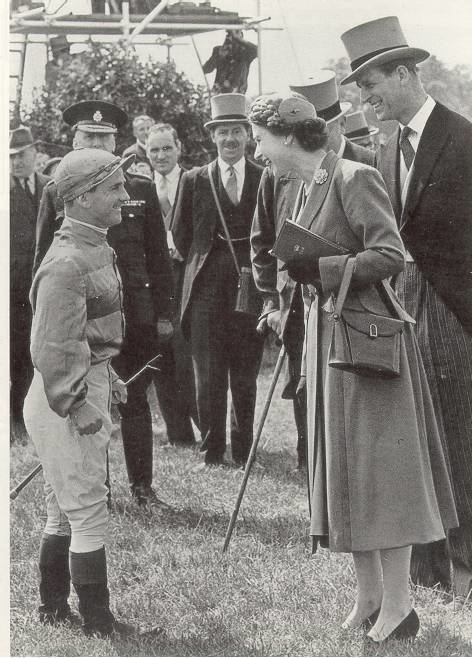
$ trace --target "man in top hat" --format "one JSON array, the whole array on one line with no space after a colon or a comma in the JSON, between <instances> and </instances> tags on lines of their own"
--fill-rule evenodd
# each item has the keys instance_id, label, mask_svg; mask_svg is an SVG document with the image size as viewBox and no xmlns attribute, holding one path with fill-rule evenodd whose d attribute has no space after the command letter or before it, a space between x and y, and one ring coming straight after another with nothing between
<instances>
[{"instance_id":1,"label":"man in top hat","mask_svg":"<svg viewBox=\"0 0 473 658\"><path fill-rule=\"evenodd\" d=\"M373 126L369 126L363 111L361 110L346 115L345 132L345 138L354 143L372 150L376 151L376 144L374 140L375 136L379 134L379 128Z\"/></svg>"},{"instance_id":2,"label":"man in top hat","mask_svg":"<svg viewBox=\"0 0 473 658\"><path fill-rule=\"evenodd\" d=\"M301 183L299 179L292 177L275 177L271 169L266 168L262 176L251 233L251 241L253 272L256 284L264 299L263 313L257 329L264 334L269 327L283 340L287 353L285 380L282 397L293 400L294 417L298 436L297 443L298 469L304 469L306 462L306 405L304 380L299 387L304 330L303 303L299 285L284 271L278 272L276 259L269 254L284 220L291 217ZM351 110L351 103L340 102L334 72L320 69L303 85L290 85L291 89L301 94L313 104L319 117L327 121L328 146L342 158L374 165L375 157L372 151L349 142L343 135L346 114Z\"/></svg>"},{"instance_id":3,"label":"man in top hat","mask_svg":"<svg viewBox=\"0 0 473 658\"><path fill-rule=\"evenodd\" d=\"M219 155L210 164L184 173L173 218L172 230L175 246L185 261L181 308L181 323L185 337L190 341L195 374L199 426L206 451L205 463L209 465L223 464L226 441L226 414L228 384L232 394L231 423L231 443L233 462L240 466L246 462L252 442L257 378L263 347L263 339L256 333L256 316L234 311L238 285L237 271L219 214L211 185L212 179L239 266L250 265L250 229L262 168L248 160L244 155L249 133L244 94L222 94L211 98L212 120L206 123ZM257 296L256 288L249 294Z\"/></svg>"},{"instance_id":4,"label":"man in top hat","mask_svg":"<svg viewBox=\"0 0 473 658\"><path fill-rule=\"evenodd\" d=\"M146 149L146 143L149 132L154 123L153 119L147 115L139 115L133 119L132 126L133 130L133 134L136 140L135 143L126 148L123 153L123 158L131 154L135 154L136 158L136 162L146 162L150 164Z\"/></svg>"},{"instance_id":5,"label":"man in top hat","mask_svg":"<svg viewBox=\"0 0 473 658\"><path fill-rule=\"evenodd\" d=\"M10 133L10 315L10 404L11 426L10 441L25 441L27 437L23 419L23 403L30 384L33 372L30 356L29 346L31 323L31 310L28 297L31 284L35 242L36 221L39 202L44 188L50 178L34 171L37 153L32 134L29 128L21 126Z\"/></svg>"},{"instance_id":6,"label":"man in top hat","mask_svg":"<svg viewBox=\"0 0 473 658\"><path fill-rule=\"evenodd\" d=\"M71 579L77 593L84 631L88 636L96 633L107 636L127 628L116 622L110 610L105 549L104 545L108 522L106 475L107 451L111 434L110 401L126 401L126 387L111 368L111 360L119 351L122 341L124 324L121 285L115 264L115 254L107 242L107 230L121 222L121 207L129 198L124 186L124 171L134 158L123 160L105 151L85 148L66 155L55 172L57 191L65 205L64 221L34 278L30 296L33 312L31 351L35 374L25 402L25 420L43 467L47 508L47 519L40 550L40 621L50 624L71 619L68 601Z\"/></svg>"},{"instance_id":7,"label":"man in top hat","mask_svg":"<svg viewBox=\"0 0 473 658\"><path fill-rule=\"evenodd\" d=\"M116 250L118 267L123 281L126 332L120 355L114 358L114 366L125 381L160 352L161 344L171 338L173 330L171 321L172 309L173 282L164 226L154 185L148 178L126 173L125 187L130 198L122 206L122 223L111 228L108 234L109 243ZM177 414L175 399L170 399L169 384L158 371L147 370L129 386L127 403L119 405L124 452L132 495L139 504L158 502L152 488L153 448L152 421L147 395L152 371L162 414L166 421ZM111 153L115 150L115 134L127 121L126 113L113 104L100 101L82 101L67 108L63 113L64 121L74 127L73 149L88 147L103 149ZM45 188L38 219L37 245L35 267L39 265L51 242L55 230L59 228L64 215L62 204L57 205L57 192L54 182ZM167 425L170 440L178 443L181 438L181 429L177 423Z\"/></svg>"},{"instance_id":8,"label":"man in top hat","mask_svg":"<svg viewBox=\"0 0 473 658\"><path fill-rule=\"evenodd\" d=\"M397 17L390 16L359 25L343 34L342 39L350 57L352 72L341 84L357 81L362 102L371 104L379 120L396 120L399 125L380 152L379 168L385 180L408 254L406 270L395 282L395 288L406 309L416 320L416 331L440 424L444 430L460 527L450 532L448 539L449 554L453 565L453 579L457 594L467 595L471 580L471 122L437 102L426 93L419 77L417 64L429 57L428 51L408 45ZM436 545L418 552L412 564L413 576L423 584L448 583L448 566L442 554L444 546Z\"/></svg>"},{"instance_id":9,"label":"man in top hat","mask_svg":"<svg viewBox=\"0 0 473 658\"><path fill-rule=\"evenodd\" d=\"M49 42L52 58L46 63L45 74L46 85L48 86L56 81L59 71L70 62L71 58L70 49L70 45L65 35L60 35L50 38Z\"/></svg>"}]
</instances>

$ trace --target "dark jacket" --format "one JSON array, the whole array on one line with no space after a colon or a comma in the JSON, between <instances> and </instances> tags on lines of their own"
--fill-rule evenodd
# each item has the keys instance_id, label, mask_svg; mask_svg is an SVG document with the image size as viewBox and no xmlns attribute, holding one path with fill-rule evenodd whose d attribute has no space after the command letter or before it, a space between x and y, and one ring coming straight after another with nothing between
<instances>
[{"instance_id":1,"label":"dark jacket","mask_svg":"<svg viewBox=\"0 0 473 658\"><path fill-rule=\"evenodd\" d=\"M418 267L450 310L456 315L466 330L471 331L471 171L472 145L471 124L467 119L437 103L425 126L418 148L405 205L402 211L399 184L399 129L394 133L379 151L379 169L385 181L405 245Z\"/></svg>"},{"instance_id":2,"label":"dark jacket","mask_svg":"<svg viewBox=\"0 0 473 658\"><path fill-rule=\"evenodd\" d=\"M10 299L12 304L29 304L28 297L32 279L32 271L35 249L36 215L43 190L50 178L36 172L35 177L35 198L32 204L20 183L10 176Z\"/></svg>"},{"instance_id":3,"label":"dark jacket","mask_svg":"<svg viewBox=\"0 0 473 658\"><path fill-rule=\"evenodd\" d=\"M127 174L125 187L131 199L122 207L122 222L108 231L108 241L117 253L117 262L123 283L125 317L128 324L154 324L158 318L169 318L171 314L171 307L173 295L173 280L163 221L154 184L145 177ZM36 271L52 241L54 232L60 228L64 215L64 210L62 202L57 195L55 182L51 182L44 191L38 216L37 229L37 239L34 269Z\"/></svg>"},{"instance_id":4,"label":"dark jacket","mask_svg":"<svg viewBox=\"0 0 473 658\"><path fill-rule=\"evenodd\" d=\"M181 309L181 319L185 334L187 325L187 314L198 275L205 264L215 240L219 240L217 233L222 233L221 224L210 184L207 165L184 173L182 177L172 223L172 233L176 247L181 255L186 259L186 263L183 283ZM244 219L244 234L249 237L257 192L263 168L247 159L245 174L245 180L241 196L240 203L252 208ZM214 160L211 165L215 187L219 188L217 160ZM250 264L249 255L249 242L240 266Z\"/></svg>"}]
</instances>

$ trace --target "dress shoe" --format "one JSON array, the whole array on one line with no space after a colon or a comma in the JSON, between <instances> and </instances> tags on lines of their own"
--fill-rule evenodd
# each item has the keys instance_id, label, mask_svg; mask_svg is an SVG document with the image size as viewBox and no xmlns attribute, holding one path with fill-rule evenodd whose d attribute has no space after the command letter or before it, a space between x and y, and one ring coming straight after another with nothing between
<instances>
[{"instance_id":1,"label":"dress shoe","mask_svg":"<svg viewBox=\"0 0 473 658\"><path fill-rule=\"evenodd\" d=\"M376 622L380 612L380 607L379 607L361 623L361 627L365 630L368 631Z\"/></svg>"},{"instance_id":2,"label":"dress shoe","mask_svg":"<svg viewBox=\"0 0 473 658\"><path fill-rule=\"evenodd\" d=\"M132 496L139 506L144 506L155 507L165 509L171 509L171 506L157 496L154 490L151 486L137 485L132 488Z\"/></svg>"},{"instance_id":3,"label":"dress shoe","mask_svg":"<svg viewBox=\"0 0 473 658\"><path fill-rule=\"evenodd\" d=\"M378 645L389 640L403 640L414 639L418 632L420 625L419 619L414 609L409 613L388 636L381 640L376 640L368 635L367 637L373 644Z\"/></svg>"}]
</instances>

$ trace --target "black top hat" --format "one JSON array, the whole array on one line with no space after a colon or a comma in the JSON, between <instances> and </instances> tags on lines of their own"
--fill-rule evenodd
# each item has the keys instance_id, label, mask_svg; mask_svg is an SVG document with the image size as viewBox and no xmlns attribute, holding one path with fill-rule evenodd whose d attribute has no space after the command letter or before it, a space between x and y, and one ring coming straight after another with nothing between
<instances>
[{"instance_id":1,"label":"black top hat","mask_svg":"<svg viewBox=\"0 0 473 658\"><path fill-rule=\"evenodd\" d=\"M51 49L53 53L65 52L69 52L70 45L65 35L58 35L60 36L50 37L49 44Z\"/></svg>"},{"instance_id":2,"label":"black top hat","mask_svg":"<svg viewBox=\"0 0 473 658\"><path fill-rule=\"evenodd\" d=\"M31 131L28 127L23 126L19 126L18 128L10 132L9 155L14 155L34 145L35 143Z\"/></svg>"},{"instance_id":3,"label":"black top hat","mask_svg":"<svg viewBox=\"0 0 473 658\"><path fill-rule=\"evenodd\" d=\"M79 101L68 107L63 113L63 120L75 129L80 129L87 132L106 134L114 134L127 123L128 119L127 113L113 103L97 100Z\"/></svg>"}]
</instances>

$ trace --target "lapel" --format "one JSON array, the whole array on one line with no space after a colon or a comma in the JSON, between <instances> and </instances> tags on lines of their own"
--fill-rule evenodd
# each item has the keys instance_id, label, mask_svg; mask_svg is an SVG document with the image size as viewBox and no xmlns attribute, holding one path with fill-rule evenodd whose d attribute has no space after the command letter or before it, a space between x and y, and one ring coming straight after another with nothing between
<instances>
[{"instance_id":1,"label":"lapel","mask_svg":"<svg viewBox=\"0 0 473 658\"><path fill-rule=\"evenodd\" d=\"M298 222L299 225L305 228L310 229L327 195L336 165L339 159L337 155L333 151L329 151L321 162L320 169L326 169L328 177L324 184L319 184L314 182L306 203Z\"/></svg>"},{"instance_id":2,"label":"lapel","mask_svg":"<svg viewBox=\"0 0 473 658\"><path fill-rule=\"evenodd\" d=\"M399 225L401 221L401 216L402 210L400 193L399 172L399 157L400 149L398 148L399 134L399 126L388 140L386 144L382 149L382 164L381 171L393 208L395 216Z\"/></svg>"},{"instance_id":3,"label":"lapel","mask_svg":"<svg viewBox=\"0 0 473 658\"><path fill-rule=\"evenodd\" d=\"M174 202L171 208L165 217L163 217L164 222L166 230L170 231L172 228L174 213L178 198L181 181L184 170L182 167L180 167L179 176ZM152 184L155 185L154 179Z\"/></svg>"},{"instance_id":4,"label":"lapel","mask_svg":"<svg viewBox=\"0 0 473 658\"><path fill-rule=\"evenodd\" d=\"M403 228L415 211L423 192L427 186L431 172L440 155L449 136L449 132L446 128L446 117L442 117L443 113L443 108L436 104L426 124L420 140L413 166L414 168L408 190L401 221L401 228Z\"/></svg>"}]
</instances>

